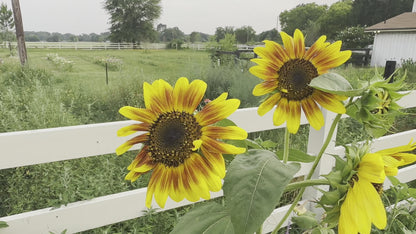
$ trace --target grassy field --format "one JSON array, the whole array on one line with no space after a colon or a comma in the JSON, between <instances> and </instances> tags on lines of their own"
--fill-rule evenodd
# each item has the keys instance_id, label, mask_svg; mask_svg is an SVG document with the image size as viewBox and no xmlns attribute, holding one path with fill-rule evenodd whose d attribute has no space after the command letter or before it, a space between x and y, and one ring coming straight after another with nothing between
<instances>
[{"instance_id":1,"label":"grassy field","mask_svg":"<svg viewBox=\"0 0 416 234\"><path fill-rule=\"evenodd\" d=\"M229 97L241 99L241 107L256 107L261 99L251 95L251 90L260 81L246 70L252 65L246 61L240 61L234 66L217 67L212 65L208 52L188 50L113 50L109 51L65 50L28 49L29 64L21 70L18 57L9 57L9 50L0 50L0 128L0 132L5 132L114 121L126 119L117 113L119 108L126 105L143 107L142 86L143 81L151 82L162 77L173 85L176 79L183 76L193 79L202 79L208 83L206 98L213 99L225 91L229 92ZM113 154L39 165L9 169L0 171L0 217L32 210L69 203L146 186L149 176L144 176L134 183L124 181L127 166L134 156L134 152L130 152L118 158ZM146 217L85 232L90 233L121 233L167 233L177 221L178 217L186 211L185 208L154 215L151 210ZM365 137L359 130L359 124L353 121L345 121L340 127L338 137L347 143L359 140ZM354 68L346 66L336 70L351 80L353 84L366 79L374 74L374 70L367 68ZM259 140L274 139L277 143L274 147L279 149L283 142L283 133L280 129L249 135ZM302 150L306 149L308 126L302 126L300 132L293 140L293 146ZM416 121L405 117L396 125L399 131L416 128ZM406 88L414 87L416 78L411 78ZM106 70L103 61L107 61L109 68L107 85L106 78ZM415 72L410 74L414 77Z\"/></svg>"}]
</instances>

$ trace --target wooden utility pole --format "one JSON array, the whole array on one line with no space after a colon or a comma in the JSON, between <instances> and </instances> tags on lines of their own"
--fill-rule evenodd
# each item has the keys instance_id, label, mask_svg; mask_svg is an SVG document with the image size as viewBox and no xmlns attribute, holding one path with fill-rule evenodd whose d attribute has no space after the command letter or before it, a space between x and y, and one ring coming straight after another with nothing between
<instances>
[{"instance_id":1,"label":"wooden utility pole","mask_svg":"<svg viewBox=\"0 0 416 234\"><path fill-rule=\"evenodd\" d=\"M21 14L20 5L19 0L11 0L12 4L16 33L18 49L21 65L25 65L27 61L27 55L25 43L23 25Z\"/></svg>"}]
</instances>

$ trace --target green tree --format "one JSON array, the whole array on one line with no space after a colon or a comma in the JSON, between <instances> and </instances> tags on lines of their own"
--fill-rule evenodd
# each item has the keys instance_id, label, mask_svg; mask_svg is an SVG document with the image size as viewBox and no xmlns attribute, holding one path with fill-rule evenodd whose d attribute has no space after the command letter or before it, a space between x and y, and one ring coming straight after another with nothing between
<instances>
[{"instance_id":1,"label":"green tree","mask_svg":"<svg viewBox=\"0 0 416 234\"><path fill-rule=\"evenodd\" d=\"M134 43L146 40L154 40L156 36L156 33L153 27L154 20L160 17L161 11L160 0L105 0L104 7L110 15L110 34L109 39L114 42L130 42Z\"/></svg>"},{"instance_id":2,"label":"green tree","mask_svg":"<svg viewBox=\"0 0 416 234\"><path fill-rule=\"evenodd\" d=\"M272 29L267 31L262 32L257 36L257 40L259 41L270 40L275 41L279 43L281 43L281 39L279 34L277 30L276 29Z\"/></svg>"},{"instance_id":3,"label":"green tree","mask_svg":"<svg viewBox=\"0 0 416 234\"><path fill-rule=\"evenodd\" d=\"M297 28L303 31L307 28L309 21L316 21L319 17L325 13L327 9L327 5L318 5L315 3L310 3L306 4L301 4L290 10L286 10L282 12L279 16L279 18L282 30L290 35L294 33L295 29Z\"/></svg>"},{"instance_id":4,"label":"green tree","mask_svg":"<svg viewBox=\"0 0 416 234\"><path fill-rule=\"evenodd\" d=\"M370 26L383 21L390 18L405 12L409 12L412 10L412 6L413 0L354 0L352 7L352 13L353 25Z\"/></svg>"},{"instance_id":5,"label":"green tree","mask_svg":"<svg viewBox=\"0 0 416 234\"><path fill-rule=\"evenodd\" d=\"M243 27L236 29L234 33L236 38L237 42L242 44L246 44L249 42L254 41L256 34L255 35L255 30L250 26L243 26Z\"/></svg>"},{"instance_id":6,"label":"green tree","mask_svg":"<svg viewBox=\"0 0 416 234\"><path fill-rule=\"evenodd\" d=\"M12 12L7 6L5 3L1 3L0 8L0 41L7 41L9 42L15 40L15 37L12 31L14 27L13 13Z\"/></svg>"},{"instance_id":7,"label":"green tree","mask_svg":"<svg viewBox=\"0 0 416 234\"><path fill-rule=\"evenodd\" d=\"M202 39L201 33L197 32L193 31L195 32L193 32L189 35L189 39L191 43L200 42Z\"/></svg>"},{"instance_id":8,"label":"green tree","mask_svg":"<svg viewBox=\"0 0 416 234\"><path fill-rule=\"evenodd\" d=\"M374 39L374 35L371 33L365 33L364 31L364 27L360 26L357 26L353 27L349 27L343 30L338 33L337 34L335 38L337 40L341 40L343 44L342 45L343 48L350 48L348 49L357 48L363 48L367 46L372 44Z\"/></svg>"},{"instance_id":9,"label":"green tree","mask_svg":"<svg viewBox=\"0 0 416 234\"><path fill-rule=\"evenodd\" d=\"M224 39L226 34L234 34L234 28L230 26L226 26L225 28L221 27L217 27L216 29L215 36L217 42L218 42L223 39Z\"/></svg>"},{"instance_id":10,"label":"green tree","mask_svg":"<svg viewBox=\"0 0 416 234\"><path fill-rule=\"evenodd\" d=\"M170 42L174 40L177 40L184 41L185 37L185 35L178 27L175 27L171 28L167 28L162 31L159 36L160 37L160 41L166 42Z\"/></svg>"},{"instance_id":11,"label":"green tree","mask_svg":"<svg viewBox=\"0 0 416 234\"><path fill-rule=\"evenodd\" d=\"M351 16L352 4L353 4L352 0L348 0L346 1L342 1L332 4L326 12L326 13L319 17L320 18L316 21L320 24L321 34L326 35L329 39L333 39L336 34L337 33L342 30L346 27L351 25L351 20L352 22Z\"/></svg>"}]
</instances>

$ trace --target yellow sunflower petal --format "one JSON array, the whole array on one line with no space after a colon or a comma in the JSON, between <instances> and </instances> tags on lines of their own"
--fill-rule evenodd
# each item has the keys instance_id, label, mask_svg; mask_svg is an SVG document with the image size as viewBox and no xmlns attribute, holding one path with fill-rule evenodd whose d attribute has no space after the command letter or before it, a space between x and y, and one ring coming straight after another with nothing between
<instances>
[{"instance_id":1,"label":"yellow sunflower petal","mask_svg":"<svg viewBox=\"0 0 416 234\"><path fill-rule=\"evenodd\" d=\"M225 162L223 157L221 153L210 152L204 148L201 149L202 153L207 160L209 164L210 164L212 168L214 173L216 173L220 178L224 178L225 176Z\"/></svg>"},{"instance_id":2,"label":"yellow sunflower petal","mask_svg":"<svg viewBox=\"0 0 416 234\"><path fill-rule=\"evenodd\" d=\"M290 59L294 59L296 58L295 55L294 47L293 38L286 33L282 31L280 33L283 43L284 47L287 52Z\"/></svg>"},{"instance_id":3,"label":"yellow sunflower petal","mask_svg":"<svg viewBox=\"0 0 416 234\"><path fill-rule=\"evenodd\" d=\"M314 57L318 55L321 50L325 48L325 45L326 37L327 36L323 35L307 50L304 56L304 59L309 60Z\"/></svg>"},{"instance_id":4,"label":"yellow sunflower petal","mask_svg":"<svg viewBox=\"0 0 416 234\"><path fill-rule=\"evenodd\" d=\"M300 126L301 108L300 103L301 102L292 100L290 101L289 102L289 115L287 119L287 127L289 132L293 134L296 134Z\"/></svg>"},{"instance_id":5,"label":"yellow sunflower petal","mask_svg":"<svg viewBox=\"0 0 416 234\"><path fill-rule=\"evenodd\" d=\"M314 90L312 97L316 102L324 108L336 113L343 114L346 112L345 106L344 106L342 102L339 101L336 95L320 91L321 90Z\"/></svg>"},{"instance_id":6,"label":"yellow sunflower petal","mask_svg":"<svg viewBox=\"0 0 416 234\"><path fill-rule=\"evenodd\" d=\"M338 56L335 57L324 62L316 64L318 72L318 74L322 74L326 73L329 69L337 67L343 64L351 57L352 53L350 50L345 50L347 51L343 51L339 52Z\"/></svg>"},{"instance_id":7,"label":"yellow sunflower petal","mask_svg":"<svg viewBox=\"0 0 416 234\"><path fill-rule=\"evenodd\" d=\"M240 100L236 99L222 100L214 100L210 102L199 112L195 115L195 117L198 123L202 126L210 125L228 117L230 115L237 110L240 104Z\"/></svg>"},{"instance_id":8,"label":"yellow sunflower petal","mask_svg":"<svg viewBox=\"0 0 416 234\"><path fill-rule=\"evenodd\" d=\"M364 201L366 201L365 197L364 199L362 194L364 191L366 186L370 186L372 187L368 187L374 191L376 191L372 185L372 184L365 180L361 178L359 178L359 180L355 182L351 192L352 192L351 199L352 199L351 203L354 203L356 208L355 207L356 213L354 214L350 214L356 216L356 223L358 230L359 234L360 233L370 234L371 228L371 219L369 215L369 211L363 208L365 207ZM368 206L372 207L369 203ZM378 194L376 194L378 197L380 199ZM370 197L373 198L375 197Z\"/></svg>"},{"instance_id":9,"label":"yellow sunflower petal","mask_svg":"<svg viewBox=\"0 0 416 234\"><path fill-rule=\"evenodd\" d=\"M312 98L306 98L301 101L301 105L306 117L308 120L310 124L314 129L319 130L324 124L324 118L322 113L319 107Z\"/></svg>"},{"instance_id":10,"label":"yellow sunflower petal","mask_svg":"<svg viewBox=\"0 0 416 234\"><path fill-rule=\"evenodd\" d=\"M360 162L359 164L358 173L357 173L359 178L362 179L368 180L372 183L383 183L385 179L384 164L382 157L379 154L375 153L368 153L362 157Z\"/></svg>"},{"instance_id":11,"label":"yellow sunflower petal","mask_svg":"<svg viewBox=\"0 0 416 234\"><path fill-rule=\"evenodd\" d=\"M116 154L119 155L123 154L124 153L132 147L133 145L144 142L148 139L148 135L147 134L143 134L138 136L137 136L127 141L121 145L116 149Z\"/></svg>"},{"instance_id":12,"label":"yellow sunflower petal","mask_svg":"<svg viewBox=\"0 0 416 234\"><path fill-rule=\"evenodd\" d=\"M289 57L285 49L284 49L277 43L273 41L266 40L262 42L266 43L265 44L265 47L255 47L253 51L265 60L271 61L279 70L283 63L289 60Z\"/></svg>"},{"instance_id":13,"label":"yellow sunflower petal","mask_svg":"<svg viewBox=\"0 0 416 234\"><path fill-rule=\"evenodd\" d=\"M305 46L304 37L302 33L299 29L296 29L294 33L294 47L295 57L298 58L303 58L303 57L305 53Z\"/></svg>"},{"instance_id":14,"label":"yellow sunflower petal","mask_svg":"<svg viewBox=\"0 0 416 234\"><path fill-rule=\"evenodd\" d=\"M395 154L402 152L410 152L416 149L416 141L414 142L413 143L413 139L406 145L400 146L386 149L378 151L376 152L384 156L392 156Z\"/></svg>"},{"instance_id":15,"label":"yellow sunflower petal","mask_svg":"<svg viewBox=\"0 0 416 234\"><path fill-rule=\"evenodd\" d=\"M358 223L357 216L355 215L358 211L357 210L357 204L353 201L357 200L353 197L353 193L351 187L348 191L345 199L341 206L340 210L340 214L338 226L338 233L341 234L345 234L358 233Z\"/></svg>"},{"instance_id":16,"label":"yellow sunflower petal","mask_svg":"<svg viewBox=\"0 0 416 234\"><path fill-rule=\"evenodd\" d=\"M169 111L173 111L173 99L172 95L173 89L171 85L165 81L161 79L154 81L151 85L144 81L143 90L143 94L146 108L152 110L157 113Z\"/></svg>"},{"instance_id":17,"label":"yellow sunflower petal","mask_svg":"<svg viewBox=\"0 0 416 234\"><path fill-rule=\"evenodd\" d=\"M314 63L315 67L319 67L317 65L321 63L325 63L335 57L337 57L337 56L340 51L342 43L341 41L336 41L320 51L319 52L317 55L309 60L313 65Z\"/></svg>"},{"instance_id":18,"label":"yellow sunflower petal","mask_svg":"<svg viewBox=\"0 0 416 234\"><path fill-rule=\"evenodd\" d=\"M139 131L147 131L149 130L150 124L148 123L141 123L139 124L135 124L123 127L117 131L117 136L127 136Z\"/></svg>"},{"instance_id":19,"label":"yellow sunflower petal","mask_svg":"<svg viewBox=\"0 0 416 234\"><path fill-rule=\"evenodd\" d=\"M154 178L155 178L153 182L155 184L154 195L155 200L160 207L164 208L167 199L169 194L169 190L170 184L168 184L168 179L171 175L170 174L171 169L162 164L158 164L152 173L151 179L149 183L149 187L152 180Z\"/></svg>"},{"instance_id":20,"label":"yellow sunflower petal","mask_svg":"<svg viewBox=\"0 0 416 234\"><path fill-rule=\"evenodd\" d=\"M275 79L279 76L278 75L277 71L269 67L266 67L258 65L249 68L250 73L256 76L261 79L266 80Z\"/></svg>"},{"instance_id":21,"label":"yellow sunflower petal","mask_svg":"<svg viewBox=\"0 0 416 234\"><path fill-rule=\"evenodd\" d=\"M281 125L282 124L286 121L289 116L289 107L288 100L285 98L281 98L281 99L277 105L277 106L273 115L273 124L277 126Z\"/></svg>"},{"instance_id":22,"label":"yellow sunflower petal","mask_svg":"<svg viewBox=\"0 0 416 234\"><path fill-rule=\"evenodd\" d=\"M262 103L260 105L257 110L257 113L261 116L262 116L268 112L278 103L281 98L281 94L280 93L276 93L274 94L268 98Z\"/></svg>"},{"instance_id":23,"label":"yellow sunflower petal","mask_svg":"<svg viewBox=\"0 0 416 234\"><path fill-rule=\"evenodd\" d=\"M125 176L125 180L130 180L132 182L136 181L142 174L143 173L133 172L135 171L131 171Z\"/></svg>"},{"instance_id":24,"label":"yellow sunflower petal","mask_svg":"<svg viewBox=\"0 0 416 234\"><path fill-rule=\"evenodd\" d=\"M240 154L245 152L246 150L246 148L237 147L233 145L218 141L209 137L203 136L201 138L203 141L203 143L201 147L208 151L217 153L228 154Z\"/></svg>"},{"instance_id":25,"label":"yellow sunflower petal","mask_svg":"<svg viewBox=\"0 0 416 234\"><path fill-rule=\"evenodd\" d=\"M205 93L207 86L207 85L204 81L200 80L195 80L190 83L189 88L186 93L182 93L177 95L182 95L184 96L182 106L183 104L183 110L189 113L193 113L196 109L200 103Z\"/></svg>"},{"instance_id":26,"label":"yellow sunflower petal","mask_svg":"<svg viewBox=\"0 0 416 234\"><path fill-rule=\"evenodd\" d=\"M239 127L235 126L228 126L224 127L216 126L206 126L201 129L202 135L216 139L229 139L242 140L247 138L247 132L243 129Z\"/></svg>"},{"instance_id":27,"label":"yellow sunflower petal","mask_svg":"<svg viewBox=\"0 0 416 234\"><path fill-rule=\"evenodd\" d=\"M280 68L283 63L284 62L278 62L277 64L275 60L271 60L258 58L255 58L250 60L251 61L258 64L261 67L265 67L269 69L271 69L277 72Z\"/></svg>"},{"instance_id":28,"label":"yellow sunflower petal","mask_svg":"<svg viewBox=\"0 0 416 234\"><path fill-rule=\"evenodd\" d=\"M380 196L372 184L368 181L360 179L354 186L353 190L356 190L357 196L357 202L359 202L361 208L361 212L365 212L368 216L373 224L379 229L384 229L387 223L386 212ZM366 226L365 230L369 232L360 231L360 233L370 233L371 228L371 224Z\"/></svg>"},{"instance_id":29,"label":"yellow sunflower petal","mask_svg":"<svg viewBox=\"0 0 416 234\"><path fill-rule=\"evenodd\" d=\"M173 99L174 109L178 111L182 111L183 109L184 104L184 100L186 97L184 94L188 91L189 87L189 82L187 78L183 77L180 77L176 82L173 91Z\"/></svg>"},{"instance_id":30,"label":"yellow sunflower petal","mask_svg":"<svg viewBox=\"0 0 416 234\"><path fill-rule=\"evenodd\" d=\"M271 79L273 80L268 80L264 81L261 83L256 85L252 92L254 96L261 96L272 92L276 90L278 85L277 84L277 80L275 79Z\"/></svg>"},{"instance_id":31,"label":"yellow sunflower petal","mask_svg":"<svg viewBox=\"0 0 416 234\"><path fill-rule=\"evenodd\" d=\"M121 108L120 107L119 113L128 118L132 120L140 121L142 122L151 123L156 119L156 115L150 110L146 109L137 108L129 106L125 106Z\"/></svg>"}]
</instances>

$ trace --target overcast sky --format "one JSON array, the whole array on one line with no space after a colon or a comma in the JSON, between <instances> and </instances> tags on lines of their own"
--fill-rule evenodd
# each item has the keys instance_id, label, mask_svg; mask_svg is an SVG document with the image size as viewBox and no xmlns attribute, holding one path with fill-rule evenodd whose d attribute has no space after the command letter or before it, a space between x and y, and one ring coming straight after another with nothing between
<instances>
[{"instance_id":1,"label":"overcast sky","mask_svg":"<svg viewBox=\"0 0 416 234\"><path fill-rule=\"evenodd\" d=\"M255 0L161 0L162 12L160 19L157 20L156 24L161 23L166 24L168 28L176 26L186 34L196 31L210 34L214 34L216 27L232 26L236 28L247 25L252 26L257 33L276 28L278 16L282 11L294 8L297 4L315 2L320 5L325 4L330 5L339 0ZM85 33L100 33L108 31L109 26L108 22L109 16L103 8L103 4L104 0L20 0L21 9L24 27L24 31L41 31L80 34ZM1 2L5 2L11 10L11 0L1 0Z\"/></svg>"}]
</instances>

